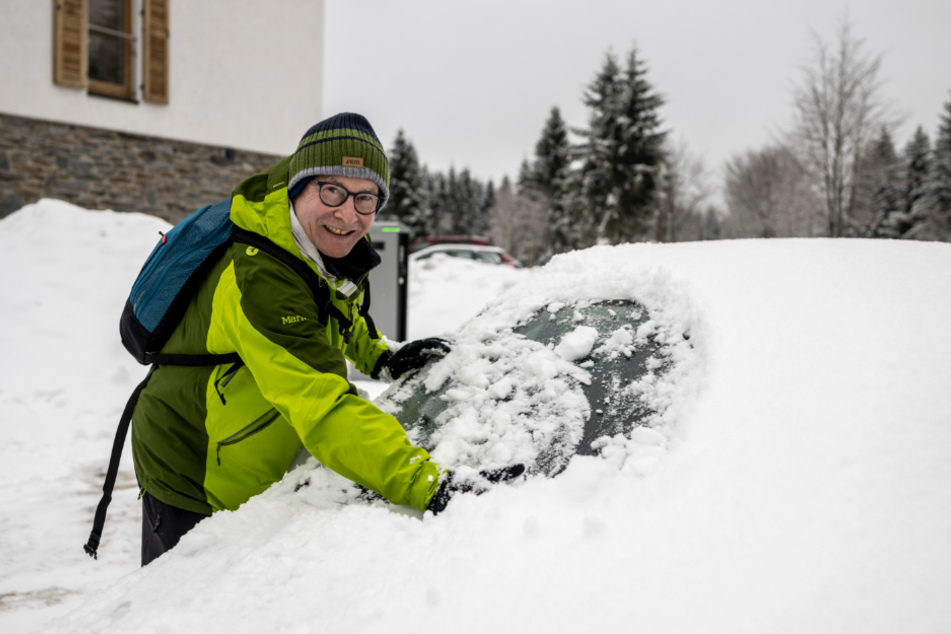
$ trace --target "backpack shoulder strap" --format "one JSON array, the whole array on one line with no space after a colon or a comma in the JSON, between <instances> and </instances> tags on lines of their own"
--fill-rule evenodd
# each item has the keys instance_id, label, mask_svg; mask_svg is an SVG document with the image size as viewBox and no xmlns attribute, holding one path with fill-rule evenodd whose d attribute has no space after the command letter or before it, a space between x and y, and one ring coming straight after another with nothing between
<instances>
[{"instance_id":1,"label":"backpack shoulder strap","mask_svg":"<svg viewBox=\"0 0 951 634\"><path fill-rule=\"evenodd\" d=\"M307 264L267 238L259 234L236 227L232 236L232 242L244 244L258 248L279 260L293 270L304 280L311 292L316 303L321 310L335 319L340 325L344 338L348 343L352 335L352 321L337 308L331 300L329 285L320 278Z\"/></svg>"},{"instance_id":2,"label":"backpack shoulder strap","mask_svg":"<svg viewBox=\"0 0 951 634\"><path fill-rule=\"evenodd\" d=\"M102 535L107 510L112 498L112 494L118 473L119 462L135 406L141 393L146 386L151 376L151 370L142 382L135 388L122 413L115 438L106 477L103 486L103 493L95 513L93 526L88 540L84 547L85 553L97 560L97 551Z\"/></svg>"}]
</instances>

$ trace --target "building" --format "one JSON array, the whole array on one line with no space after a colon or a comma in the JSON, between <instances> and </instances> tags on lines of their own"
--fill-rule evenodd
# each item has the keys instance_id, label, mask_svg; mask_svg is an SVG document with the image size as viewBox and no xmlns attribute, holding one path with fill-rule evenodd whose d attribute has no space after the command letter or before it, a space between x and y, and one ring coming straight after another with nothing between
<instances>
[{"instance_id":1,"label":"building","mask_svg":"<svg viewBox=\"0 0 951 634\"><path fill-rule=\"evenodd\" d=\"M222 200L239 181L292 152L304 131L322 118L323 0L123 0L0 0L0 217L43 197L63 199L87 207L152 213L174 221L207 202Z\"/></svg>"}]
</instances>

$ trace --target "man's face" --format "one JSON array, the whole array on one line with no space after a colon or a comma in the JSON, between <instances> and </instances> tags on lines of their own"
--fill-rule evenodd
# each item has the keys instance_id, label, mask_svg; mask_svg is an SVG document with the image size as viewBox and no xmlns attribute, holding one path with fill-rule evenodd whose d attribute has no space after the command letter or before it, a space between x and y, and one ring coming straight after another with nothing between
<instances>
[{"instance_id":1,"label":"man's face","mask_svg":"<svg viewBox=\"0 0 951 634\"><path fill-rule=\"evenodd\" d=\"M321 201L317 181L334 183L353 193L379 193L378 186L368 179L354 178L338 176L320 176L310 181L294 201L294 210L309 239L323 255L335 258L340 258L348 255L356 243L368 233L375 218L375 214L363 215L356 212L354 208L354 197L350 197L339 207L329 207Z\"/></svg>"}]
</instances>

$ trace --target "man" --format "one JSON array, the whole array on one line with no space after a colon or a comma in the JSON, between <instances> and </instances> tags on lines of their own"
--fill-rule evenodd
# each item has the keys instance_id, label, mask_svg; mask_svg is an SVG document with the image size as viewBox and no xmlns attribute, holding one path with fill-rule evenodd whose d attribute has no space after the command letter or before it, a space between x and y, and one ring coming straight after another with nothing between
<instances>
[{"instance_id":1,"label":"man","mask_svg":"<svg viewBox=\"0 0 951 634\"><path fill-rule=\"evenodd\" d=\"M211 269L194 295L183 318L161 352L168 354L238 354L242 362L211 367L156 365L131 417L133 456L143 499L143 566L174 546L182 535L214 511L235 508L281 479L302 445L324 465L395 503L438 512L459 487L422 449L411 445L398 421L360 397L347 379L346 357L363 373L392 380L449 351L442 340L427 340L399 346L379 336L360 308L369 270L381 261L365 236L388 197L389 171L382 145L365 117L342 113L316 124L304 135L295 153L242 183L232 193L230 217L237 226L267 238L309 266L329 288L332 304L353 323L349 328L320 307L304 279L272 255L245 244L233 243Z\"/></svg>"}]
</instances>

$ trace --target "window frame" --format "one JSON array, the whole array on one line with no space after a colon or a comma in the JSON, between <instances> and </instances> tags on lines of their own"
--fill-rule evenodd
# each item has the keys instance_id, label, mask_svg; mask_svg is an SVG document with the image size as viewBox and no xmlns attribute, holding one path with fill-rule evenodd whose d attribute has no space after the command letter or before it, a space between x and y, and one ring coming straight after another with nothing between
<instances>
[{"instance_id":1,"label":"window frame","mask_svg":"<svg viewBox=\"0 0 951 634\"><path fill-rule=\"evenodd\" d=\"M52 81L57 85L86 91L89 95L108 97L137 104L141 101L163 105L169 104L170 22L169 16L171 0L121 0L125 6L125 32L89 24L89 0L53 0ZM123 84L89 78L89 43L92 32L120 38L124 43L122 52L125 62ZM142 66L138 68L139 58Z\"/></svg>"},{"instance_id":2,"label":"window frame","mask_svg":"<svg viewBox=\"0 0 951 634\"><path fill-rule=\"evenodd\" d=\"M124 3L124 32L122 32L92 24L89 18L92 12L88 6L86 10L87 22L86 30L87 46L87 90L89 94L128 100L134 100L134 83L133 79L134 57L134 46L137 40L132 30L132 0L118 0ZM95 79L88 76L88 69L91 59L91 55L89 43L92 33L97 33L121 38L123 42L124 78L123 85ZM88 4L96 0L87 0Z\"/></svg>"}]
</instances>

